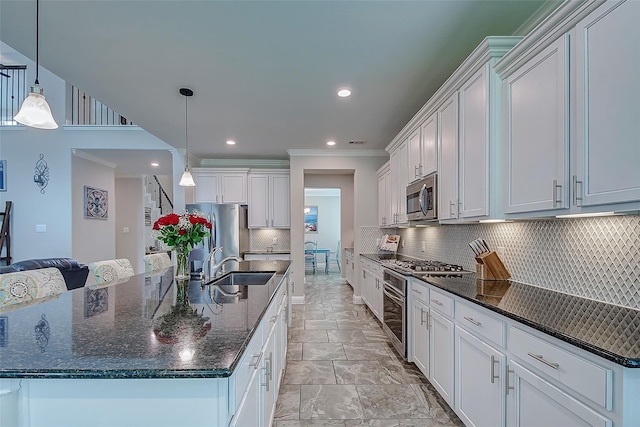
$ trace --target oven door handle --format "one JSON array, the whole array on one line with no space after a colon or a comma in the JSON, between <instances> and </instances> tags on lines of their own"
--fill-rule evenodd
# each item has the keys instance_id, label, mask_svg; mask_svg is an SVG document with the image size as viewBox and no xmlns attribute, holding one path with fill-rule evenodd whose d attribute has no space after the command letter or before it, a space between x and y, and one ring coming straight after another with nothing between
<instances>
[{"instance_id":1,"label":"oven door handle","mask_svg":"<svg viewBox=\"0 0 640 427\"><path fill-rule=\"evenodd\" d=\"M394 295L393 295L387 291L387 290L383 285L383 294L401 305L404 305L404 300L401 298Z\"/></svg>"}]
</instances>

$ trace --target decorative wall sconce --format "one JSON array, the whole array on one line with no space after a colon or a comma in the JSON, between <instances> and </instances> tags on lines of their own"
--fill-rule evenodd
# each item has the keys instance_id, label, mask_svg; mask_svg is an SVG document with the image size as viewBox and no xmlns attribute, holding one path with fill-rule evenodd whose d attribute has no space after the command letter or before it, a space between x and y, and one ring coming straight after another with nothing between
<instances>
[{"instance_id":1,"label":"decorative wall sconce","mask_svg":"<svg viewBox=\"0 0 640 427\"><path fill-rule=\"evenodd\" d=\"M37 161L35 166L34 181L40 189L40 191L43 195L45 192L45 188L48 184L49 180L49 169L47 163L44 159L44 155L40 153L40 159Z\"/></svg>"}]
</instances>

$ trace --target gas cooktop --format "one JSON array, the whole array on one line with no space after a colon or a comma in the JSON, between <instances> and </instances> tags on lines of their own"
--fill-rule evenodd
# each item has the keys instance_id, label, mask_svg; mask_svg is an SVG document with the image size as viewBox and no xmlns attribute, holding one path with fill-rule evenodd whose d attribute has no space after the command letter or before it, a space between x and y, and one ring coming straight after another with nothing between
<instances>
[{"instance_id":1,"label":"gas cooktop","mask_svg":"<svg viewBox=\"0 0 640 427\"><path fill-rule=\"evenodd\" d=\"M415 275L434 276L455 276L474 273L471 271L466 270L461 266L438 261L420 260L404 259L394 259L382 260L382 264L385 266L398 271Z\"/></svg>"}]
</instances>

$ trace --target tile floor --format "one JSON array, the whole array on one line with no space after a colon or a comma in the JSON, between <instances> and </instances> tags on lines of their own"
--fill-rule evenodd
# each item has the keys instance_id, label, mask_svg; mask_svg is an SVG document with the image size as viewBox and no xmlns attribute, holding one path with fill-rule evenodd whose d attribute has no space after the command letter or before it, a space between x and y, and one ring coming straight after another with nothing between
<instances>
[{"instance_id":1,"label":"tile floor","mask_svg":"<svg viewBox=\"0 0 640 427\"><path fill-rule=\"evenodd\" d=\"M394 350L377 321L365 305L357 305L352 302L353 291L349 284L343 284L338 273L326 275L321 273L316 275L306 275L305 305L293 305L292 321L290 327L286 370L275 412L274 427L350 427L359 426L382 427L407 427L464 426L459 419L415 366L402 360Z\"/></svg>"}]
</instances>

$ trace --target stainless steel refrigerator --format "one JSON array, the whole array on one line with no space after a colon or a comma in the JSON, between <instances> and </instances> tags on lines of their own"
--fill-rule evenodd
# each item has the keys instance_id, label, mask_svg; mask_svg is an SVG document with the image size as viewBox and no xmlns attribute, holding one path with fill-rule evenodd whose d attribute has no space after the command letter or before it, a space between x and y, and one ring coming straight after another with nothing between
<instances>
[{"instance_id":1,"label":"stainless steel refrigerator","mask_svg":"<svg viewBox=\"0 0 640 427\"><path fill-rule=\"evenodd\" d=\"M202 271L202 264L212 250L217 247L223 247L222 252L218 252L212 262L217 263L229 256L238 256L243 257L245 252L249 251L249 235L247 225L247 206L236 204L223 204L202 203L198 204L186 204L186 210L191 213L197 212L203 214L212 224L211 236L205 238L203 242L195 247L190 256L192 274Z\"/></svg>"}]
</instances>

